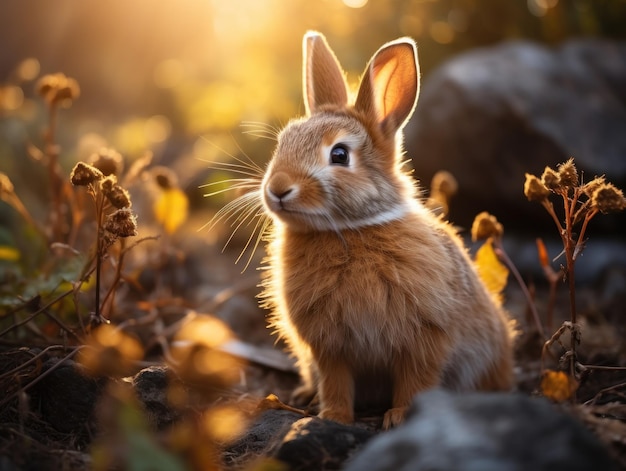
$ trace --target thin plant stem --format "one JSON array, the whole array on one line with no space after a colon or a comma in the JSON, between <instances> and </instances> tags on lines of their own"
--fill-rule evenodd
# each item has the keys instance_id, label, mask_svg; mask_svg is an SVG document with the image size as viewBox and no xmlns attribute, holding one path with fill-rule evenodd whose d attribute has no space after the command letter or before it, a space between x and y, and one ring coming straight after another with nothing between
<instances>
[{"instance_id":1,"label":"thin plant stem","mask_svg":"<svg viewBox=\"0 0 626 471\"><path fill-rule=\"evenodd\" d=\"M503 248L500 239L495 239L494 243L498 257L505 263L516 280L527 300L537 331L545 341L545 333L533 299L528 289L519 272Z\"/></svg>"},{"instance_id":2,"label":"thin plant stem","mask_svg":"<svg viewBox=\"0 0 626 471\"><path fill-rule=\"evenodd\" d=\"M598 209L593 209L586 214L580 231L578 239L576 243L575 250L574 259L576 259L578 254L582 251L582 246L584 242L584 238L587 227L590 220L598 213Z\"/></svg>"},{"instance_id":3,"label":"thin plant stem","mask_svg":"<svg viewBox=\"0 0 626 471\"><path fill-rule=\"evenodd\" d=\"M116 264L116 268L114 278L111 283L109 289L103 299L102 304L104 313L106 305L107 308L108 319L111 319L112 307L114 303L116 289L122 277L122 269L125 253L125 239L121 238L119 241L121 247L120 248L118 259Z\"/></svg>"},{"instance_id":4,"label":"thin plant stem","mask_svg":"<svg viewBox=\"0 0 626 471\"><path fill-rule=\"evenodd\" d=\"M93 196L95 208L96 228L95 259L96 265L95 269L96 273L95 286L95 307L94 314L97 321L101 321L100 310L100 296L101 274L103 252L102 237L102 229L104 206L104 197L96 189L92 187L91 192Z\"/></svg>"},{"instance_id":5,"label":"thin plant stem","mask_svg":"<svg viewBox=\"0 0 626 471\"><path fill-rule=\"evenodd\" d=\"M49 104L49 118L48 129L44 131L45 147L45 153L48 159L48 170L51 187L52 211L51 209L52 223L52 241L60 241L62 232L61 223L61 190L62 182L59 175L58 164L58 150L55 144L55 140L57 119L57 107L55 102Z\"/></svg>"},{"instance_id":6,"label":"thin plant stem","mask_svg":"<svg viewBox=\"0 0 626 471\"><path fill-rule=\"evenodd\" d=\"M570 320L573 325L577 324L576 300L575 279L575 260L574 256L575 246L573 239L573 217L574 213L573 209L578 201L578 195L575 190L571 200L569 199L567 190L563 190L562 195L564 201L565 217L565 231L562 235L565 249L568 286L569 290L570 314ZM570 373L572 377L576 377L576 368L575 368L577 353L576 348L579 341L579 335L577 329L570 329L571 340Z\"/></svg>"}]
</instances>

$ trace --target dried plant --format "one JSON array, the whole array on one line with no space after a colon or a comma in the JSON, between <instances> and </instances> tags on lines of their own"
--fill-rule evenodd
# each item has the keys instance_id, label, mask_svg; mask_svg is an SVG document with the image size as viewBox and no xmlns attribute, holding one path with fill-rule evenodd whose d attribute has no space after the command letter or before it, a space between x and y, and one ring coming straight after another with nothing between
<instances>
[{"instance_id":1,"label":"dried plant","mask_svg":"<svg viewBox=\"0 0 626 471\"><path fill-rule=\"evenodd\" d=\"M596 177L588 183L582 182L572 158L558 166L556 170L546 166L541 178L527 173L524 188L524 192L528 200L540 203L551 216L556 226L564 248L565 264L561 269L564 280L568 282L569 294L570 317L544 345L544 354L568 329L570 333L570 346L561 359L568 364L569 379L577 383L580 379L580 374L584 367L577 362L577 347L580 342L580 326L578 322L576 307L575 264L585 247L588 224L599 213L605 214L625 210L626 200L621 190L606 181L604 176ZM563 212L560 218L556 211L552 197L554 197L563 204Z\"/></svg>"},{"instance_id":2,"label":"dried plant","mask_svg":"<svg viewBox=\"0 0 626 471\"><path fill-rule=\"evenodd\" d=\"M44 75L36 84L36 91L44 100L48 109L48 123L43 135L44 142L43 151L31 145L30 156L38 160L43 160L48 170L51 194L50 227L51 234L49 234L51 242L69 242L64 238L70 232L65 219L73 213L73 203L66 179L64 177L59 161L60 148L56 143L56 135L58 119L58 111L60 107L69 107L80 95L80 88L77 81L60 73Z\"/></svg>"},{"instance_id":3,"label":"dried plant","mask_svg":"<svg viewBox=\"0 0 626 471\"><path fill-rule=\"evenodd\" d=\"M83 162L78 162L71 172L70 179L73 185L85 187L93 201L96 221L96 236L94 256L96 265L95 310L92 322L98 324L108 321L102 315L102 307L100 301L101 267L108 250L114 243L125 238L137 235L137 227L136 218L130 208L131 202L129 193L117 183L117 178L113 172L106 177L103 172L94 166ZM116 287L112 286L109 293Z\"/></svg>"}]
</instances>

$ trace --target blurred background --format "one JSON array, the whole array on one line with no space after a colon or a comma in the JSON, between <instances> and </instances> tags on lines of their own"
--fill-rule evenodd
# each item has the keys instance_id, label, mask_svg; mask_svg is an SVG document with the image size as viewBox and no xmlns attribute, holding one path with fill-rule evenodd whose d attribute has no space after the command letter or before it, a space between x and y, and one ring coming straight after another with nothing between
<instances>
[{"instance_id":1,"label":"blurred background","mask_svg":"<svg viewBox=\"0 0 626 471\"><path fill-rule=\"evenodd\" d=\"M10 176L18 194L35 215L46 212L46 173L27 158L26 144L41 145L48 110L35 91L35 82L44 74L61 72L77 80L82 92L69 109L60 109L56 138L60 147L59 162L67 175L74 164L103 145L115 148L130 162L151 151L154 163L169 166L178 176L181 186L190 198L190 209L220 208L225 199L201 197L206 190L197 188L212 178L206 161L224 160L245 154L261 164L269 160L274 142L247 135L241 123L254 122L279 127L304 111L301 94L301 39L308 29L323 31L352 80L356 81L370 55L384 42L407 34L417 41L423 83L440 64L463 52L516 39L526 39L553 46L573 37L625 38L626 0L392 0L147 0L92 2L69 0L13 0L0 3L0 35L3 47L0 57L0 170Z\"/></svg>"}]
</instances>

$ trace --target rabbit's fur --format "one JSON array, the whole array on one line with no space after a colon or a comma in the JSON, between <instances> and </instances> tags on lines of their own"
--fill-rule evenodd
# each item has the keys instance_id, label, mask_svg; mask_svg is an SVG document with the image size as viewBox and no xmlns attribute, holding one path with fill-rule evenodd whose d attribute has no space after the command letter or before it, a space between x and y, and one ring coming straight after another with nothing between
<instances>
[{"instance_id":1,"label":"rabbit's fur","mask_svg":"<svg viewBox=\"0 0 626 471\"><path fill-rule=\"evenodd\" d=\"M408 38L386 44L372 57L361 80L354 105L349 103L349 93L343 72L322 35L308 32L304 39L304 89L307 117L290 122L279 135L277 148L262 180L262 196L265 209L274 222L269 245L268 267L264 276L264 304L272 310L272 324L296 357L304 384L295 394L302 399L319 393L321 417L345 423L353 422L355 405L387 407L384 419L385 428L400 422L415 393L440 385L457 390L508 390L512 383L512 351L508 317L482 283L460 238L451 226L425 208L419 199L413 178L403 170L400 130L413 112L419 88L419 75L415 44Z\"/></svg>"}]
</instances>

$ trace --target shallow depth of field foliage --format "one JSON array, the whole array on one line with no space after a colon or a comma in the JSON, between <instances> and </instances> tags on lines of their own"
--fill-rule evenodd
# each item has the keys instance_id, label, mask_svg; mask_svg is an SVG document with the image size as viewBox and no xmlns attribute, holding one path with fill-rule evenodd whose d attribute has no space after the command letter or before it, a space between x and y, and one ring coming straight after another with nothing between
<instances>
[{"instance_id":1,"label":"shallow depth of field foliage","mask_svg":"<svg viewBox=\"0 0 626 471\"><path fill-rule=\"evenodd\" d=\"M301 95L301 37L309 29L323 31L354 81L371 54L383 43L406 34L417 41L423 81L434 68L457 53L511 39L529 39L552 45L576 36L623 38L626 2L618 0L368 0L186 0L82 2L71 0L30 0L0 4L0 33L4 46L0 62L0 354L25 346L28 357L1 371L5 397L0 399L0 422L29 426L28 390L40 380L38 369L44 355L76 360L90 377L124 378L151 364L165 363L177 374L167 393L180 421L159 437L151 431L140 407L122 380L108 384L97 414L106 433L94 435L89 451L95 470L118 466L130 469L215 469L219 446L245 427L244 407L223 402L220 394L239 381L242 363L220 349L234 337L228 326L180 295L191 278L176 282L175 270L184 260L192 238L221 247L231 231L197 231L234 195L218 183L238 176L228 170L240 158L250 159L262 166L270 157L274 141L268 138L288 120L304 112ZM525 190L528 199L542 204L556 223L567 258L555 272L539 241L539 258L550 286L569 280L571 318L561 326L553 325L551 297L547 316L536 312L530 291L502 248L503 228L492 215L480 214L471 233L475 240L486 240L476 256L483 276L494 292L502 293L511 273L530 300L530 328L542 343L543 392L557 401L572 400L582 374L594 367L577 362L576 349L579 341L574 286L574 261L584 248L588 220L605 212L624 210L624 194L601 178L558 184L549 178L575 166L575 158L539 178L529 174ZM24 433L0 425L0 435L25 444ZM598 189L608 189L613 203L609 211ZM565 212L556 214L551 201L562 197ZM233 239L234 261L243 240ZM559 340L571 333L570 346ZM208 187L217 195L203 199ZM209 263L205 270L223 270Z\"/></svg>"},{"instance_id":2,"label":"shallow depth of field foliage","mask_svg":"<svg viewBox=\"0 0 626 471\"><path fill-rule=\"evenodd\" d=\"M5 47L0 62L0 107L2 113L0 170L10 174L17 186L39 187L44 175L30 172L23 151L25 141L37 141L46 112L34 99L33 81L43 74L61 72L77 80L83 92L70 113L64 113L58 137L62 150L59 160L66 172L104 143L133 160L149 150L155 153L155 161L173 167L196 207L212 203L202 198L196 183L206 177L204 160L224 159L227 153L239 154L238 146L258 162L265 162L271 152L272 141L243 136L242 122L258 122L279 126L302 112L300 71L302 33L311 28L324 32L352 79L356 80L369 56L384 42L406 34L417 41L423 80L439 64L456 53L510 39L530 39L551 44L576 36L624 37L625 3L619 0L515 0L507 2L496 0L348 0L296 1L274 0L253 1L189 0L88 2L31 0L27 2L5 2L1 6L0 25ZM41 195L24 195L39 206Z\"/></svg>"}]
</instances>

